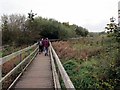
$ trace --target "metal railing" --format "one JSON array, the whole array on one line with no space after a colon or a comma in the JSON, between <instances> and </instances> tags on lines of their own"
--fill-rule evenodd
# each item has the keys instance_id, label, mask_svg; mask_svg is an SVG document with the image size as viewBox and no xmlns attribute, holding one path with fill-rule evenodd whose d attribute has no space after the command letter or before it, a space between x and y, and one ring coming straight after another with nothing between
<instances>
[{"instance_id":1,"label":"metal railing","mask_svg":"<svg viewBox=\"0 0 120 90\"><path fill-rule=\"evenodd\" d=\"M1 59L3 61L0 61L1 62L0 65L1 67L4 63L5 64L10 61L14 58L18 56L21 57L18 59L21 59L21 60L17 60L17 61L21 61L13 68L11 68L13 69L9 71L5 76L0 79L0 84L2 84L2 87L7 89L9 89L14 85L17 80L22 74L26 68L31 62L35 57L36 56L38 52L38 48L37 44L35 44L26 48L16 52L4 57ZM11 76L16 76L14 80L13 79L11 83L13 84L8 85L7 88L6 87L5 83L6 85L6 80L10 81L9 80L9 78L14 78ZM27 50L29 54L26 56L28 57L26 57L22 60L21 56L22 53L26 52ZM31 52L28 50L33 49ZM15 75L16 73L17 75L18 76Z\"/></svg>"},{"instance_id":2,"label":"metal railing","mask_svg":"<svg viewBox=\"0 0 120 90\"><path fill-rule=\"evenodd\" d=\"M49 47L50 51L50 55L52 67L53 78L54 82L54 86L55 90L59 90L58 89L60 90L61 88L60 79L61 81L61 78L64 83L65 88L69 90L75 90L75 88L70 79L63 66L61 62L60 61L60 60L52 46L50 42L50 49Z\"/></svg>"}]
</instances>

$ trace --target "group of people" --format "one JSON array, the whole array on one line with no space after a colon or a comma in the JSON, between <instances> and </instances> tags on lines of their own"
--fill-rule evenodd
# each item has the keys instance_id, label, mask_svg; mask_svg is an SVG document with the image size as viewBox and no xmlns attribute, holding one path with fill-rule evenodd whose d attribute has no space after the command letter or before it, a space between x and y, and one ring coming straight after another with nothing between
<instances>
[{"instance_id":1,"label":"group of people","mask_svg":"<svg viewBox=\"0 0 120 90\"><path fill-rule=\"evenodd\" d=\"M38 41L39 49L39 54L43 52L45 52L45 56L48 56L48 49L50 45L49 42L48 38L43 39L42 37L42 39Z\"/></svg>"}]
</instances>

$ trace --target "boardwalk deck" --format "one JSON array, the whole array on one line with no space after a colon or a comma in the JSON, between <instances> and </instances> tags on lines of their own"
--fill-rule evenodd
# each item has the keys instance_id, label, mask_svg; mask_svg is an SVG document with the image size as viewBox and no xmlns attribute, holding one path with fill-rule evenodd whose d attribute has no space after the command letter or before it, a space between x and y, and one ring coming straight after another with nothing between
<instances>
[{"instance_id":1,"label":"boardwalk deck","mask_svg":"<svg viewBox=\"0 0 120 90\"><path fill-rule=\"evenodd\" d=\"M43 55L45 54L38 54L37 56L29 66L22 76L18 81L14 87L15 88L46 88L53 89L53 83L52 74L50 61L50 57L46 56Z\"/></svg>"}]
</instances>

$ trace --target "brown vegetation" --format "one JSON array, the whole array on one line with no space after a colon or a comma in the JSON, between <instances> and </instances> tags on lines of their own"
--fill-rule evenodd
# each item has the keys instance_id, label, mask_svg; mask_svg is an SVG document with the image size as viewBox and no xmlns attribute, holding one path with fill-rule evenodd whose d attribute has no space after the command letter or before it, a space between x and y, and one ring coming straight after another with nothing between
<instances>
[{"instance_id":1,"label":"brown vegetation","mask_svg":"<svg viewBox=\"0 0 120 90\"><path fill-rule=\"evenodd\" d=\"M77 49L72 46L72 42L70 41L59 41L57 42L53 42L52 44L55 49L57 53L60 58L69 59L73 58L77 59L86 60L89 58L87 57L91 57L96 55L99 54L102 49L101 47L91 48L86 48L88 49L84 48L80 50L81 49ZM74 43L75 45L75 42Z\"/></svg>"}]
</instances>

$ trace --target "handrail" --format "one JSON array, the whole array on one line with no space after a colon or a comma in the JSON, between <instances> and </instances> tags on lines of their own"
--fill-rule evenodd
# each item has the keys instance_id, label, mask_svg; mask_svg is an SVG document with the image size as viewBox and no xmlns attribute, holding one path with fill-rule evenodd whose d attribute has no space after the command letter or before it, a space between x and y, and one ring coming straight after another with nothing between
<instances>
[{"instance_id":1,"label":"handrail","mask_svg":"<svg viewBox=\"0 0 120 90\"><path fill-rule=\"evenodd\" d=\"M26 66L28 66L28 65L33 59L35 57L35 55L37 55L38 52L38 46L34 49L34 51L31 52L26 58L24 58L23 60L21 60L21 62L17 65L10 71L4 77L0 78L0 84L3 83L8 77L15 73L14 72L16 72L19 68L22 67L23 65L25 65L24 68L26 68ZM21 53L28 50L31 49L36 46L37 44L35 44L26 48L16 52L12 54L2 58L5 58L3 60L7 60L4 63L12 59L13 58L23 53ZM0 66L2 66L3 63L2 62ZM24 69L20 73L22 73L24 71ZM26 63L27 65L23 64ZM15 81L12 83L13 84ZM10 86L11 87L12 85ZM9 58L10 57L10 59ZM28 60L30 60L28 61ZM32 55L33 55L33 56ZM31 56L32 56L32 57ZM32 59L31 58L32 58ZM27 62L27 63L26 62Z\"/></svg>"},{"instance_id":2,"label":"handrail","mask_svg":"<svg viewBox=\"0 0 120 90\"><path fill-rule=\"evenodd\" d=\"M29 46L26 48L13 53L2 58L2 62L0 61L1 62L0 65L5 63L15 57L23 52L24 52L36 46L37 44L38 43L33 44L35 45Z\"/></svg>"},{"instance_id":3,"label":"handrail","mask_svg":"<svg viewBox=\"0 0 120 90\"><path fill-rule=\"evenodd\" d=\"M51 49L49 50L50 52L50 57L52 66L52 70L53 80L55 90L59 89L60 90L61 90L61 88L58 75L56 70L54 61Z\"/></svg>"},{"instance_id":4,"label":"handrail","mask_svg":"<svg viewBox=\"0 0 120 90\"><path fill-rule=\"evenodd\" d=\"M3 81L14 72L17 70L15 69L18 69L30 56L35 53L35 51L39 48L36 48L33 52L22 61L14 68L8 73L6 73L8 74L4 76L0 81L0 83Z\"/></svg>"},{"instance_id":5,"label":"handrail","mask_svg":"<svg viewBox=\"0 0 120 90\"><path fill-rule=\"evenodd\" d=\"M62 62L61 64L60 60L52 46L50 42L50 48L55 60L59 71L61 76L66 88L68 89L75 90L75 88L70 79L63 66L62 67Z\"/></svg>"},{"instance_id":6,"label":"handrail","mask_svg":"<svg viewBox=\"0 0 120 90\"><path fill-rule=\"evenodd\" d=\"M66 89L70 90L68 89L75 90L75 88L66 72L60 61L60 60L57 55L50 42L50 55L52 67L52 71L53 75L54 86L55 90L59 89L60 90L61 88L58 75L60 73L57 73L56 67L58 67L58 71L60 72L61 79L62 79L66 88ZM27 65L22 70L16 79L14 81L9 87L8 89L12 87L12 86L17 80L20 76L19 75L21 75L25 69L33 59L34 58L30 59L32 57L30 56L35 57L35 54L38 52L38 46L37 46L34 51L29 54L24 60L20 60L22 61L8 73L2 78L0 79L0 83L5 82L3 81L7 79L6 78L12 75L12 73L13 75L15 71L19 69L19 67L23 66L23 65L27 60ZM24 51L26 51L32 48L38 44L35 44L31 46L26 48L19 51L16 52L18 53L14 53L11 55L9 55L12 60L11 56L12 58L14 55L14 57L20 54ZM8 56L6 59L3 59L7 61L6 62L10 60L9 58L8 60ZM3 64L2 62L1 65ZM33 54L34 56L32 56ZM28 61L29 59L29 63ZM58 66L55 66L56 65Z\"/></svg>"},{"instance_id":7,"label":"handrail","mask_svg":"<svg viewBox=\"0 0 120 90\"><path fill-rule=\"evenodd\" d=\"M9 87L8 90L11 90L9 89L13 87L13 86L17 81L26 69L34 59L37 54L38 53L35 53L38 49L38 46L31 54L31 55L34 54L34 53L36 54L31 58L33 59L29 60L29 62L21 72L13 82ZM29 54L29 56L30 56L30 55ZM27 58L27 57L26 56L26 58ZM25 59L24 58L24 60L25 60Z\"/></svg>"}]
</instances>

